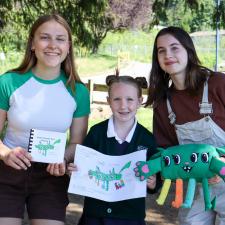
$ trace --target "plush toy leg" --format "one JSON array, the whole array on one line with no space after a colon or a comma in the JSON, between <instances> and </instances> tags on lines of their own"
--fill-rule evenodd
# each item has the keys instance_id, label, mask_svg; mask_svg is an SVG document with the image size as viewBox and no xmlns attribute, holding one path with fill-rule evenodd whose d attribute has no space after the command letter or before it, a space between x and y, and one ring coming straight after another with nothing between
<instances>
[{"instance_id":1,"label":"plush toy leg","mask_svg":"<svg viewBox=\"0 0 225 225\"><path fill-rule=\"evenodd\" d=\"M176 190L175 197L175 201L172 202L172 206L176 208L178 208L182 205L183 201L183 180L181 179L177 179L176 182Z\"/></svg>"},{"instance_id":2,"label":"plush toy leg","mask_svg":"<svg viewBox=\"0 0 225 225\"><path fill-rule=\"evenodd\" d=\"M165 179L160 195L156 201L159 205L163 205L168 194L171 184L171 180L169 179Z\"/></svg>"},{"instance_id":3,"label":"plush toy leg","mask_svg":"<svg viewBox=\"0 0 225 225\"><path fill-rule=\"evenodd\" d=\"M192 178L190 178L188 182L188 185L186 194L185 201L182 205L183 208L191 208L191 207L194 197L196 184L196 180Z\"/></svg>"},{"instance_id":4,"label":"plush toy leg","mask_svg":"<svg viewBox=\"0 0 225 225\"><path fill-rule=\"evenodd\" d=\"M216 197L214 198L212 202L210 202L210 193L208 184L208 180L207 178L203 178L202 183L203 190L204 196L205 206L205 210L213 209L215 208L216 198Z\"/></svg>"}]
</instances>

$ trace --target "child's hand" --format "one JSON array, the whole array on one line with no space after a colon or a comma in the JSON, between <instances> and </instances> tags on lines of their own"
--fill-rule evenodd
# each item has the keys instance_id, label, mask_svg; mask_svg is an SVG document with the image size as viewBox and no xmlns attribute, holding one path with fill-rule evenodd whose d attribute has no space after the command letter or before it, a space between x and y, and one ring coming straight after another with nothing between
<instances>
[{"instance_id":1,"label":"child's hand","mask_svg":"<svg viewBox=\"0 0 225 225\"><path fill-rule=\"evenodd\" d=\"M46 167L46 171L50 173L51 175L56 176L63 176L65 174L66 170L66 166L64 162L62 163L52 163L48 164L47 169Z\"/></svg>"},{"instance_id":2,"label":"child's hand","mask_svg":"<svg viewBox=\"0 0 225 225\"><path fill-rule=\"evenodd\" d=\"M147 187L152 190L155 189L156 185L156 175L151 175L153 176L149 176L147 179Z\"/></svg>"},{"instance_id":3,"label":"child's hand","mask_svg":"<svg viewBox=\"0 0 225 225\"><path fill-rule=\"evenodd\" d=\"M67 165L66 172L69 176L70 176L73 171L77 171L78 170L76 165L74 163L70 163Z\"/></svg>"}]
</instances>

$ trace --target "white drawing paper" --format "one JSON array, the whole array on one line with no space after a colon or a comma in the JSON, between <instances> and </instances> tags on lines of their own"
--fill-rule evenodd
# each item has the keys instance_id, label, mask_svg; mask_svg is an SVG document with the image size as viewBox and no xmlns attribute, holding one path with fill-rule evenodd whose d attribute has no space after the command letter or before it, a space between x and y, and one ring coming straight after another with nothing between
<instances>
[{"instance_id":1,"label":"white drawing paper","mask_svg":"<svg viewBox=\"0 0 225 225\"><path fill-rule=\"evenodd\" d=\"M76 151L74 161L79 171L73 171L71 177L68 192L81 195L86 196L110 202L118 201L135 198L146 197L146 181L140 182L140 180L136 177L134 171L136 161L146 161L146 150L142 150L132 153L120 156L111 156L103 154L95 150L81 145L76 145Z\"/></svg>"}]
</instances>

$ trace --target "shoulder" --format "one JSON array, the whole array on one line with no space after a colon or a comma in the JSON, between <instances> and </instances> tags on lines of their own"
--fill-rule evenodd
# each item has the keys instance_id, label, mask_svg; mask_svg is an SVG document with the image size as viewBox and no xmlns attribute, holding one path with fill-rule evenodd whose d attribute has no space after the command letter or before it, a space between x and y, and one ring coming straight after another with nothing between
<instances>
[{"instance_id":1,"label":"shoulder","mask_svg":"<svg viewBox=\"0 0 225 225\"><path fill-rule=\"evenodd\" d=\"M16 90L18 88L24 84L31 76L29 72L28 73L20 74L16 72L8 72L0 76L0 87L12 91Z\"/></svg>"},{"instance_id":2,"label":"shoulder","mask_svg":"<svg viewBox=\"0 0 225 225\"><path fill-rule=\"evenodd\" d=\"M85 85L85 84L78 82L76 82L75 85L75 94L77 90L77 93L88 93L88 89Z\"/></svg>"},{"instance_id":3,"label":"shoulder","mask_svg":"<svg viewBox=\"0 0 225 225\"><path fill-rule=\"evenodd\" d=\"M214 74L210 76L208 81L209 85L210 85L214 87L221 86L221 85L224 86L225 84L225 75L224 73L214 72L216 73L212 73Z\"/></svg>"},{"instance_id":4,"label":"shoulder","mask_svg":"<svg viewBox=\"0 0 225 225\"><path fill-rule=\"evenodd\" d=\"M28 79L30 78L30 74L28 73L20 74L16 72L9 72L2 74L0 77L0 83L2 84L6 84L7 82L7 86L8 85L12 83L16 84L17 83L23 83Z\"/></svg>"},{"instance_id":5,"label":"shoulder","mask_svg":"<svg viewBox=\"0 0 225 225\"><path fill-rule=\"evenodd\" d=\"M109 119L105 120L94 125L90 128L90 131L93 132L98 133L102 132L105 133L107 131L108 127L108 120Z\"/></svg>"},{"instance_id":6,"label":"shoulder","mask_svg":"<svg viewBox=\"0 0 225 225\"><path fill-rule=\"evenodd\" d=\"M149 130L139 123L137 123L137 125L136 130L141 137L143 137L144 140L146 137L146 140L151 142L155 142L155 139L153 134Z\"/></svg>"}]
</instances>

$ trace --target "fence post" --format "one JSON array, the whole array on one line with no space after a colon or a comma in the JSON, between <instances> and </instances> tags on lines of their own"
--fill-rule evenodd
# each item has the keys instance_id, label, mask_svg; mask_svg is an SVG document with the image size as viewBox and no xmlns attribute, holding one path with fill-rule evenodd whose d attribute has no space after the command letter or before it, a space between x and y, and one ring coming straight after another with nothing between
<instances>
[{"instance_id":1,"label":"fence post","mask_svg":"<svg viewBox=\"0 0 225 225\"><path fill-rule=\"evenodd\" d=\"M89 78L88 83L87 85L89 90L90 96L90 102L92 105L93 101L93 93L94 85L92 80L90 79Z\"/></svg>"}]
</instances>

